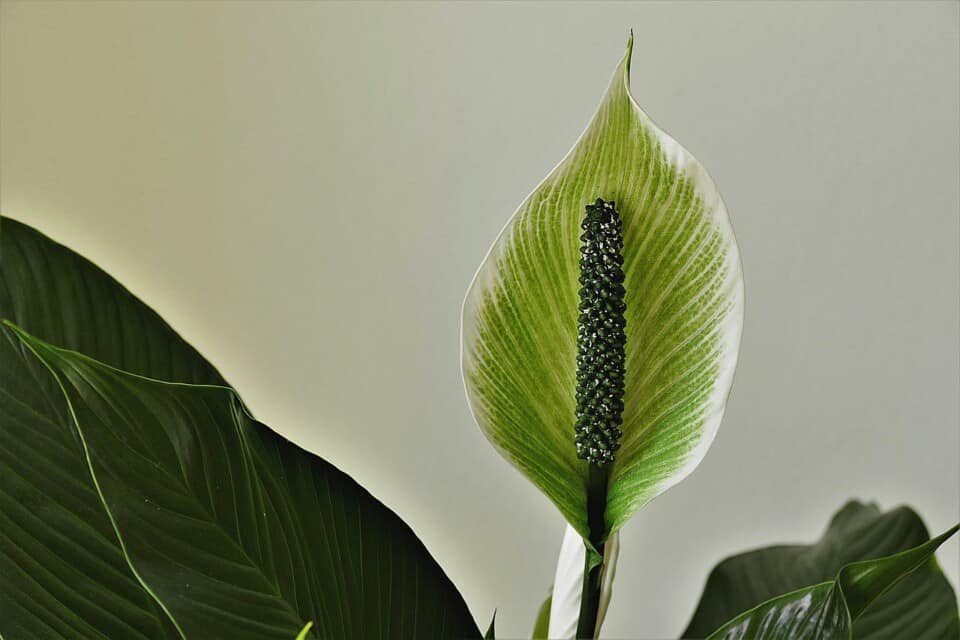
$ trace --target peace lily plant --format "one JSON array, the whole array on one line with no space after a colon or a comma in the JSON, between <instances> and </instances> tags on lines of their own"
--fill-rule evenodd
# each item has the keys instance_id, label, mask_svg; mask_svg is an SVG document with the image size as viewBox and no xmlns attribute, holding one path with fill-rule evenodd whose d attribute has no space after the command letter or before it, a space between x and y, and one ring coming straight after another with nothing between
<instances>
[{"instance_id":1,"label":"peace lily plant","mask_svg":"<svg viewBox=\"0 0 960 640\"><path fill-rule=\"evenodd\" d=\"M461 595L407 525L343 472L261 424L217 370L140 300L90 262L20 222L4 218L0 228L0 508L0 638L6 640L133 639L481 638L481 632ZM484 258L463 304L462 373L474 418L496 449L554 503L567 522L550 598L531 617L534 638L597 638L612 592L621 529L636 511L688 475L704 457L720 423L733 376L743 317L743 288L739 255L724 204L703 166L648 118L629 94L630 45L598 110L572 151L523 202ZM725 559L711 573L688 626L678 638L957 639L960 635L956 596L932 554L958 527L931 538L918 515L905 506L888 512L854 501L839 509L818 543L759 549Z\"/></svg>"}]
</instances>

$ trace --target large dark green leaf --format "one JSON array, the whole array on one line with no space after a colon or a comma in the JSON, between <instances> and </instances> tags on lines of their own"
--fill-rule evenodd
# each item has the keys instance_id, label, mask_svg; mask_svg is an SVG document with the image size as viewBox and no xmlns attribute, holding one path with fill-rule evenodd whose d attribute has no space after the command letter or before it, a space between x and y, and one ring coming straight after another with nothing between
<instances>
[{"instance_id":1,"label":"large dark green leaf","mask_svg":"<svg viewBox=\"0 0 960 640\"><path fill-rule=\"evenodd\" d=\"M345 475L249 418L233 392L220 386L193 386L158 383L105 366L112 365L150 378L223 385L221 376L151 311L95 266L23 225L4 218L0 235L0 313L34 334L94 356L104 364L64 351L67 362L75 358L112 381L135 381L93 398L82 396L70 383L73 414L56 379L6 326L0 344L0 607L0 634L5 640L75 638L294 638L308 620L315 622L310 637L480 636L460 595L407 526ZM86 449L109 504L112 523L94 486L73 415L91 415L87 401L121 421L88 435ZM181 480L207 484L202 494L190 494L200 484L178 484L174 469L192 469ZM102 450L103 441L121 434L120 452ZM139 385L169 392L152 399ZM121 550L115 530L123 532L128 556ZM196 440L166 440L190 432ZM153 522L157 530L140 530L142 522Z\"/></svg>"},{"instance_id":2,"label":"large dark green leaf","mask_svg":"<svg viewBox=\"0 0 960 640\"><path fill-rule=\"evenodd\" d=\"M0 547L0 634L7 640L180 638L178 633L131 573L92 482L61 393L47 369L31 355L5 326L0 329ZM0 220L0 315L55 343L88 353L104 362L143 375L184 382L224 384L221 375L159 317L95 265L14 219Z\"/></svg>"},{"instance_id":3,"label":"large dark green leaf","mask_svg":"<svg viewBox=\"0 0 960 640\"><path fill-rule=\"evenodd\" d=\"M852 640L855 621L886 592L905 577L928 563L939 546L957 531L959 525L921 545L894 555L849 564L841 569L834 580L813 585L769 600L727 622L709 636L707 640ZM899 638L914 638L914 635L900 635Z\"/></svg>"},{"instance_id":4,"label":"large dark green leaf","mask_svg":"<svg viewBox=\"0 0 960 640\"><path fill-rule=\"evenodd\" d=\"M18 335L58 378L89 463L93 478L134 572L185 637L211 639L290 640L311 620L318 638L416 638L481 636L461 597L410 529L354 481L325 461L294 445L248 415L238 396L229 387L161 382L115 369L74 351L62 350L16 329Z\"/></svg>"},{"instance_id":5,"label":"large dark green leaf","mask_svg":"<svg viewBox=\"0 0 960 640\"><path fill-rule=\"evenodd\" d=\"M735 616L775 597L813 585L830 582L846 564L899 553L922 544L930 537L919 515L905 506L883 513L874 505L850 502L835 515L821 540L812 545L775 546L744 553L724 560L711 572L691 622L683 634L683 638L703 638ZM860 640L898 640L906 638L917 640L957 640L960 636L956 597L952 588L933 557L876 601L853 623L854 637ZM810 593L810 612L830 613L812 606L814 600L828 596L829 586Z\"/></svg>"}]
</instances>

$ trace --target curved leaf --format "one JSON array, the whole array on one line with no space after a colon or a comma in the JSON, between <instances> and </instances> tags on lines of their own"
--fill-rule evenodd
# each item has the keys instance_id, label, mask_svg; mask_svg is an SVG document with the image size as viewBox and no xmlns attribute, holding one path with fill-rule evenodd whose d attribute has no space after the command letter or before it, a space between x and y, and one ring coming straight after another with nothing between
<instances>
[{"instance_id":1,"label":"curved leaf","mask_svg":"<svg viewBox=\"0 0 960 640\"><path fill-rule=\"evenodd\" d=\"M132 575L94 487L63 398L53 377L5 326L0 326L0 623L0 635L9 639L180 639L176 629ZM85 352L109 364L147 376L192 383L224 384L222 376L159 317L98 267L27 226L8 218L0 218L0 316L58 343Z\"/></svg>"},{"instance_id":2,"label":"curved leaf","mask_svg":"<svg viewBox=\"0 0 960 640\"><path fill-rule=\"evenodd\" d=\"M484 635L484 640L495 640L496 636L495 625L496 627L496 610L495 610L490 623L486 632Z\"/></svg>"},{"instance_id":3,"label":"curved leaf","mask_svg":"<svg viewBox=\"0 0 960 640\"><path fill-rule=\"evenodd\" d=\"M748 552L724 560L711 572L693 617L682 638L702 638L734 616L776 596L814 584L828 581L850 563L895 554L920 545L930 539L927 530L917 514L906 506L882 513L876 506L852 501L835 514L822 538L814 545L781 545ZM932 557L928 562L885 594L854 622L854 636L860 640L895 640L905 638L920 640L960 639L960 624L955 593Z\"/></svg>"},{"instance_id":4,"label":"curved leaf","mask_svg":"<svg viewBox=\"0 0 960 640\"><path fill-rule=\"evenodd\" d=\"M549 638L549 622L551 613L552 593L552 586L551 588L551 595L548 595L538 610L531 635L531 640L545 640Z\"/></svg>"},{"instance_id":5,"label":"curved leaf","mask_svg":"<svg viewBox=\"0 0 960 640\"><path fill-rule=\"evenodd\" d=\"M249 416L235 392L225 387L166 383L122 372L73 351L61 350L14 328L20 338L57 376L82 443L95 484L135 574L186 637L263 640L290 640L311 620L315 626L310 637L376 638L481 637L462 598L410 529L400 519L347 476L319 458L297 447Z\"/></svg>"},{"instance_id":6,"label":"curved leaf","mask_svg":"<svg viewBox=\"0 0 960 640\"><path fill-rule=\"evenodd\" d=\"M307 622L298 634L295 640L308 640L308 635L311 630L313 626L313 622Z\"/></svg>"},{"instance_id":7,"label":"curved leaf","mask_svg":"<svg viewBox=\"0 0 960 640\"><path fill-rule=\"evenodd\" d=\"M132 572L91 477L84 450L57 380L6 325L0 325L0 598L0 638L42 640L181 640L182 634ZM224 385L221 375L151 310L93 264L27 226L7 218L0 218L0 314L38 336L87 353L103 363L147 377L210 385ZM418 633L444 632L424 626L434 616L432 595L441 594L448 605L448 631L476 638L479 634L456 590L412 533L395 515L326 463L273 435L278 449L293 458L304 455L338 487L358 501L344 512L371 516L391 539L389 549L375 546L366 531L352 528L362 518L348 518L351 528L328 551L347 560L364 550L379 549L380 554L364 555L362 574L357 563L340 565L345 585L362 579L367 599L395 588L398 581L415 580L426 596L422 601L416 594L391 595L392 606L379 611L384 634L417 618ZM325 610L364 608L350 599L358 594L336 589L322 592ZM228 625L199 632L201 638L238 637ZM154 567L175 581L188 570L169 563ZM195 596L195 582L174 599ZM191 543L210 544L210 540L194 537ZM291 627L286 640L292 639L300 629ZM222 488L224 478L210 478ZM394 557L407 551L402 561ZM466 626L454 628L458 619Z\"/></svg>"},{"instance_id":8,"label":"curved leaf","mask_svg":"<svg viewBox=\"0 0 960 640\"><path fill-rule=\"evenodd\" d=\"M574 441L580 225L585 205L599 198L615 201L623 223L626 318L626 388L621 447L610 470L603 537L618 529L636 510L690 473L704 456L721 420L735 365L742 321L742 281L738 250L723 203L707 172L689 153L657 127L634 101L628 88L632 36L627 51L594 118L568 155L521 204L484 259L465 298L462 320L462 370L468 397L476 422L496 448L550 498L581 536L590 540L586 506L587 464L577 458Z\"/></svg>"},{"instance_id":9,"label":"curved leaf","mask_svg":"<svg viewBox=\"0 0 960 640\"><path fill-rule=\"evenodd\" d=\"M937 548L958 530L958 525L937 537L913 548L894 555L850 564L842 567L834 580L821 583L774 598L734 618L709 635L707 640L851 640L854 636L854 624L867 608L901 580L929 562ZM900 638L915 637L901 634Z\"/></svg>"}]
</instances>

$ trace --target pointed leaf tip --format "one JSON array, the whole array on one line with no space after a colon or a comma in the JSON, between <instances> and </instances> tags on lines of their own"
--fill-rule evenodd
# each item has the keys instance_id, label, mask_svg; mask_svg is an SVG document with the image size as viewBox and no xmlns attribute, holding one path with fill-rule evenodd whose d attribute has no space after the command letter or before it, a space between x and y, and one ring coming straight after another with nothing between
<instances>
[{"instance_id":1,"label":"pointed leaf tip","mask_svg":"<svg viewBox=\"0 0 960 640\"><path fill-rule=\"evenodd\" d=\"M295 640L307 640L309 633L313 626L313 622L311 621L306 623L302 630L297 635Z\"/></svg>"},{"instance_id":2,"label":"pointed leaf tip","mask_svg":"<svg viewBox=\"0 0 960 640\"><path fill-rule=\"evenodd\" d=\"M496 620L497 610L495 609L492 616L490 624L484 636L484 640L495 640L495 626Z\"/></svg>"}]
</instances>

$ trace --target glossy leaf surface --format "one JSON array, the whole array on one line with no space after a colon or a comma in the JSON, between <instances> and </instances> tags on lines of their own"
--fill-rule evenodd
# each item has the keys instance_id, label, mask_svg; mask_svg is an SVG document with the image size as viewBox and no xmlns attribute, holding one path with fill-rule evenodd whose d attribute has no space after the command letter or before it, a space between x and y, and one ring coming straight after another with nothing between
<instances>
[{"instance_id":1,"label":"glossy leaf surface","mask_svg":"<svg viewBox=\"0 0 960 640\"><path fill-rule=\"evenodd\" d=\"M50 373L5 326L0 326L0 577L0 635L7 639L165 639L181 637L131 573L93 484L63 397ZM85 352L109 364L146 376L191 383L224 384L219 373L152 311L95 265L23 224L4 217L0 221L0 316L56 343Z\"/></svg>"},{"instance_id":2,"label":"glossy leaf surface","mask_svg":"<svg viewBox=\"0 0 960 640\"><path fill-rule=\"evenodd\" d=\"M854 636L854 622L882 595L901 580L930 561L937 547L957 531L956 526L943 534L921 545L894 555L850 564L842 568L834 580L795 591L765 602L725 624L708 636L708 640L851 640Z\"/></svg>"},{"instance_id":3,"label":"glossy leaf surface","mask_svg":"<svg viewBox=\"0 0 960 640\"><path fill-rule=\"evenodd\" d=\"M472 411L481 429L497 449L551 499L580 535L590 540L586 506L587 464L577 458L574 441L580 227L586 205L600 198L615 202L623 223L626 318L626 375L621 447L610 467L604 538L624 524L636 510L690 473L706 453L721 420L735 365L742 321L743 299L739 255L723 202L705 170L689 153L657 127L633 100L629 90L630 45L594 118L568 155L521 204L484 259L465 298L462 322L462 370Z\"/></svg>"},{"instance_id":4,"label":"glossy leaf surface","mask_svg":"<svg viewBox=\"0 0 960 640\"><path fill-rule=\"evenodd\" d=\"M235 393L220 386L197 386L156 382L31 338L34 347L67 369L87 372L101 387L64 375L71 405L52 374L6 325L0 345L0 563L0 634L5 640L71 638L295 638L308 621L315 623L307 636L393 637L402 632L424 637L480 637L458 592L406 525L348 477L248 417ZM35 333L97 355L109 364L149 377L222 386L223 378L156 315L94 265L24 225L4 218L0 227L0 313ZM110 512L130 553L127 558L90 475L86 452L112 504ZM81 415L93 428L85 448L73 417Z\"/></svg>"},{"instance_id":5,"label":"glossy leaf surface","mask_svg":"<svg viewBox=\"0 0 960 640\"><path fill-rule=\"evenodd\" d=\"M906 506L882 513L875 505L850 502L835 515L823 537L814 545L783 545L755 550L726 559L711 572L693 617L682 638L703 638L736 615L780 595L820 583L827 583L827 587L810 591L806 603L792 598L783 603L792 611L802 606L807 612L826 615L830 611L814 606L827 597L832 580L845 565L896 554L921 545L929 539L927 529L917 514ZM934 559L930 558L888 592L882 595L853 622L854 638L870 640L893 640L910 637L919 640L960 639L960 626L955 593Z\"/></svg>"},{"instance_id":6,"label":"glossy leaf surface","mask_svg":"<svg viewBox=\"0 0 960 640\"><path fill-rule=\"evenodd\" d=\"M408 527L347 476L249 417L235 392L225 387L166 383L122 372L75 352L59 349L18 330L18 335L57 376L87 456L94 481L135 573L185 637L290 640L310 621L314 622L313 637L375 638L480 637L463 600Z\"/></svg>"}]
</instances>

